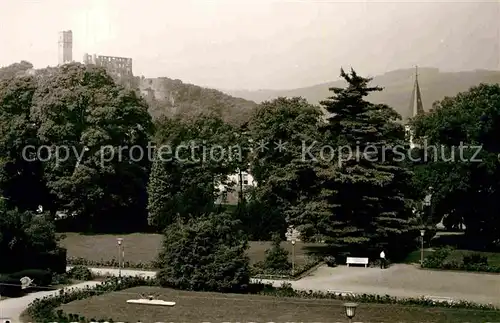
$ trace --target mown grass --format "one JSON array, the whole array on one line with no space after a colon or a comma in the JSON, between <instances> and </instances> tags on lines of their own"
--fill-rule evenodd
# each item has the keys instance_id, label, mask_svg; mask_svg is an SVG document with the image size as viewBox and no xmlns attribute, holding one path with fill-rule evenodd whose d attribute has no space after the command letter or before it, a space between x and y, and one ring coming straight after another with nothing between
<instances>
[{"instance_id":1,"label":"mown grass","mask_svg":"<svg viewBox=\"0 0 500 323\"><path fill-rule=\"evenodd\" d=\"M76 233L66 233L64 238L61 242L61 246L67 249L67 257L76 258L80 257L88 260L97 261L108 261L118 258L117 237L124 238L123 243L125 250L125 261L132 263L149 263L154 261L161 249L162 235L156 234L146 234L138 233L123 235L84 235ZM262 242L252 241L248 251L248 255L252 263L264 260L266 250L271 247L271 242ZM306 261L309 248L315 246L315 244L306 244L298 241L295 246L295 261L296 265L303 265ZM292 259L293 252L291 243L283 241L282 246L289 251L289 258Z\"/></svg>"},{"instance_id":2,"label":"mown grass","mask_svg":"<svg viewBox=\"0 0 500 323\"><path fill-rule=\"evenodd\" d=\"M111 319L124 322L247 322L342 322L346 320L342 301L333 300L281 298L267 296L226 294L180 291L171 289L147 287L137 287L118 292L111 293L65 304L61 308L64 312L81 315L89 319ZM414 306L402 306L391 304L360 304L356 313L355 321L360 322L489 322L500 322L500 312L494 311L466 310L441 308L429 308ZM170 307L131 304L125 303L129 299L137 299L141 293L149 294L154 293L158 295L160 299L177 302L175 306Z\"/></svg>"}]
</instances>

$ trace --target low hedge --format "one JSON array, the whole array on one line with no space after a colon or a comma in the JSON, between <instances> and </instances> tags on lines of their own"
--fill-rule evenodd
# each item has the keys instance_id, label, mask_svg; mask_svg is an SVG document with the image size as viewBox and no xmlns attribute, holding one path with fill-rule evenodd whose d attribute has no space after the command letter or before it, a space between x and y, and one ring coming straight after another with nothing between
<instances>
[{"instance_id":1,"label":"low hedge","mask_svg":"<svg viewBox=\"0 0 500 323\"><path fill-rule=\"evenodd\" d=\"M57 310L59 306L78 300L85 299L94 296L140 286L159 286L158 281L154 279L139 277L128 277L118 278L114 277L98 285L90 288L80 289L63 289L57 296L48 296L43 298L37 299L30 304L26 312L30 317L32 321L39 322L56 322L60 323L77 322L91 322L104 321L113 322L112 318L95 320L95 318L88 319L75 314L66 314L61 310ZM367 294L357 295L340 295L336 293L324 292L294 290L289 283L276 288L270 285L258 284L249 285L245 292L248 294L255 294L279 297L292 297L310 299L332 299L346 301L354 301L362 303L369 303L392 304L411 306L438 307L483 310L499 310L493 306L461 301L451 303L436 301L424 298L405 298L403 299L389 296L371 295Z\"/></svg>"},{"instance_id":2,"label":"low hedge","mask_svg":"<svg viewBox=\"0 0 500 323\"><path fill-rule=\"evenodd\" d=\"M101 261L88 260L84 258L80 257L67 257L67 264L70 266L76 266L99 267L119 267L119 262L114 258L110 260L105 260L101 259ZM159 269L158 265L154 262L148 263L136 263L125 261L123 265L124 268L137 269L150 270Z\"/></svg>"}]
</instances>

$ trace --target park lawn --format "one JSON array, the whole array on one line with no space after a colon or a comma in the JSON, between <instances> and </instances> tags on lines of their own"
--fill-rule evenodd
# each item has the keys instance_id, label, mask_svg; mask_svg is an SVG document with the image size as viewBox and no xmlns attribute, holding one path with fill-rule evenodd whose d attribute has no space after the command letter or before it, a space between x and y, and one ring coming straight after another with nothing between
<instances>
[{"instance_id":1,"label":"park lawn","mask_svg":"<svg viewBox=\"0 0 500 323\"><path fill-rule=\"evenodd\" d=\"M452 251L450 255L446 260L449 261L453 261L462 262L463 256L467 254L472 254L476 253L488 258L488 264L492 266L500 266L500 253L490 252L481 252L469 250L463 250L457 249ZM405 263L420 263L421 251L417 250L408 255L404 262ZM424 258L429 255L433 253L433 249L424 249Z\"/></svg>"},{"instance_id":2,"label":"park lawn","mask_svg":"<svg viewBox=\"0 0 500 323\"><path fill-rule=\"evenodd\" d=\"M212 322L346 322L342 301L332 300L289 298L280 298L269 296L210 293L181 291L156 287L136 287L122 291L110 293L72 302L61 306L62 310L67 313L82 315L89 319L112 319L117 322ZM429 308L413 306L401 306L390 304L360 304L356 313L355 321L360 322L489 322L500 322L500 311L465 310L441 308ZM129 299L138 299L140 293L155 293L160 299L177 302L175 306L170 307L130 304L125 303Z\"/></svg>"},{"instance_id":3,"label":"park lawn","mask_svg":"<svg viewBox=\"0 0 500 323\"><path fill-rule=\"evenodd\" d=\"M75 233L65 233L66 237L61 242L61 246L67 249L67 257L74 258L79 257L94 261L108 261L118 258L118 251L116 241L116 237L122 237L125 250L125 261L132 263L149 263L155 260L161 248L162 240L162 235L156 234L148 234L138 233L122 235L86 235ZM264 260L266 250L271 247L271 242L265 242L251 241L248 255L252 263ZM298 265L304 264L307 259L307 248L316 244L306 244L298 241L295 246L295 263ZM292 259L292 247L291 243L283 242L282 246L289 251L289 258Z\"/></svg>"}]
</instances>

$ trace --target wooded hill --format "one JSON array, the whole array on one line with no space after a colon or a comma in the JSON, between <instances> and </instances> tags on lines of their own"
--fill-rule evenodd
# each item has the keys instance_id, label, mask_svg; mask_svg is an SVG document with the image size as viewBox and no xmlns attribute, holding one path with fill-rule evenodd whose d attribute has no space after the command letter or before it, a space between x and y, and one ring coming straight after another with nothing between
<instances>
[{"instance_id":1,"label":"wooded hill","mask_svg":"<svg viewBox=\"0 0 500 323\"><path fill-rule=\"evenodd\" d=\"M442 99L446 96L453 96L463 91L467 91L471 87L483 83L500 83L500 71L481 70L458 72L442 72L435 68L419 68L419 82L421 89L423 102L425 110L429 110L434 102ZM375 85L383 87L384 91L371 93L368 99L375 103L383 103L387 104L395 109L405 118L409 115L409 108L415 75L415 69L400 69L380 75L374 77L371 85ZM233 96L239 97L259 103L266 100L270 100L281 96L288 97L301 96L311 103L316 104L332 94L327 90L331 87L345 87L344 81L335 81L302 88L286 90L231 91L223 91Z\"/></svg>"}]
</instances>

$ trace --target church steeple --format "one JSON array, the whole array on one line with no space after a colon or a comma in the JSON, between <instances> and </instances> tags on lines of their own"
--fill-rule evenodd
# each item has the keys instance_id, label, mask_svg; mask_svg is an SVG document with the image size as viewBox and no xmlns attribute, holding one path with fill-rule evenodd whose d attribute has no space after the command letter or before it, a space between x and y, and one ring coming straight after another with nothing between
<instances>
[{"instance_id":1,"label":"church steeple","mask_svg":"<svg viewBox=\"0 0 500 323\"><path fill-rule=\"evenodd\" d=\"M418 68L416 65L415 70L415 80L410 102L408 118L411 118L424 113L424 111L421 94L420 87L418 81Z\"/></svg>"},{"instance_id":2,"label":"church steeple","mask_svg":"<svg viewBox=\"0 0 500 323\"><path fill-rule=\"evenodd\" d=\"M425 113L424 111L421 94L420 87L418 81L418 68L416 65L415 70L415 80L413 90L411 95L411 99L407 118L405 128L408 141L409 139L410 147L413 148L417 146L414 142L413 131L408 123L409 119L414 117Z\"/></svg>"}]
</instances>

